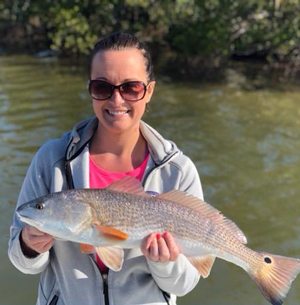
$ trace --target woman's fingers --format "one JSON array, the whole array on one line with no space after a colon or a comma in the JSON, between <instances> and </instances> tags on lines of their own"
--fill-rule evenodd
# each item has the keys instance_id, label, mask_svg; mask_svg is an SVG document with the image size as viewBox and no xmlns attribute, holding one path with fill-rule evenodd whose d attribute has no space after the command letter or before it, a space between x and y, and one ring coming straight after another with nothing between
<instances>
[{"instance_id":1,"label":"woman's fingers","mask_svg":"<svg viewBox=\"0 0 300 305\"><path fill-rule=\"evenodd\" d=\"M172 261L176 260L180 252L179 248L171 234L166 232L162 234L158 233L153 233L144 239L141 249L143 254L148 258L153 261L165 262Z\"/></svg>"},{"instance_id":2,"label":"woman's fingers","mask_svg":"<svg viewBox=\"0 0 300 305\"><path fill-rule=\"evenodd\" d=\"M22 240L25 245L26 246L32 250L37 251L35 252L42 253L48 251L53 245L54 240L52 236L46 233L42 232L35 228L31 226L26 225L23 229L21 234Z\"/></svg>"},{"instance_id":3,"label":"woman's fingers","mask_svg":"<svg viewBox=\"0 0 300 305\"><path fill-rule=\"evenodd\" d=\"M162 235L169 251L170 257L169 255L169 260L171 261L175 261L180 253L181 252L179 247L175 241L173 237L169 232L166 232Z\"/></svg>"}]
</instances>

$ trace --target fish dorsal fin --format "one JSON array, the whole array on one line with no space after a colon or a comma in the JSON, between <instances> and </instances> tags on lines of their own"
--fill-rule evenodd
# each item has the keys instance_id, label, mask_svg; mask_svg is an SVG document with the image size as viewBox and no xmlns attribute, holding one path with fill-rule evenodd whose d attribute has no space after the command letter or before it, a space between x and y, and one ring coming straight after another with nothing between
<instances>
[{"instance_id":1,"label":"fish dorsal fin","mask_svg":"<svg viewBox=\"0 0 300 305\"><path fill-rule=\"evenodd\" d=\"M194 257L190 257L188 258L192 265L196 268L203 278L207 278L210 274L211 270L215 260L215 256L213 256L207 255L209 256Z\"/></svg>"},{"instance_id":2,"label":"fish dorsal fin","mask_svg":"<svg viewBox=\"0 0 300 305\"><path fill-rule=\"evenodd\" d=\"M109 185L106 189L109 190L118 192L131 193L137 195L148 196L144 191L144 190L140 182L140 181L133 177L129 176L127 177L125 177L120 180L116 181Z\"/></svg>"},{"instance_id":3,"label":"fish dorsal fin","mask_svg":"<svg viewBox=\"0 0 300 305\"><path fill-rule=\"evenodd\" d=\"M158 195L157 198L162 199L168 201L174 202L182 206L187 207L196 211L203 216L211 220L220 224L224 225L228 231L232 233L239 241L245 244L247 243L247 239L243 232L240 230L236 224L224 216L220 211L204 201L197 197L193 196L181 191L176 190L172 190L172 191Z\"/></svg>"}]
</instances>

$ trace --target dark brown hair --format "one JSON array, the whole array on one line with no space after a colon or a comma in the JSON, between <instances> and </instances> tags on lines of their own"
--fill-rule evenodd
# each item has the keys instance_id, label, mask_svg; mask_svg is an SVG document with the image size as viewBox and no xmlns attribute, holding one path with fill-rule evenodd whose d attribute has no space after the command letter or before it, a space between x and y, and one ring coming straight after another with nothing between
<instances>
[{"instance_id":1,"label":"dark brown hair","mask_svg":"<svg viewBox=\"0 0 300 305\"><path fill-rule=\"evenodd\" d=\"M90 56L89 67L89 75L91 75L91 71L92 63L94 56L99 52L107 50L122 50L128 48L135 48L141 51L141 52L144 57L146 66L146 70L148 75L148 80L150 81L154 80L154 76L153 67L151 56L149 51L145 44L140 41L137 37L131 34L122 32L116 32L98 41L95 45L92 51Z\"/></svg>"}]
</instances>

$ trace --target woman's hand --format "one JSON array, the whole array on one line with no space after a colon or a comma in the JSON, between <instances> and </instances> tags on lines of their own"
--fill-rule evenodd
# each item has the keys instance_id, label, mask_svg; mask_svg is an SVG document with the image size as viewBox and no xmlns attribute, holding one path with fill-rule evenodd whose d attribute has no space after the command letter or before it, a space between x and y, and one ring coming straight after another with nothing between
<instances>
[{"instance_id":1,"label":"woman's hand","mask_svg":"<svg viewBox=\"0 0 300 305\"><path fill-rule=\"evenodd\" d=\"M31 226L27 225L23 228L23 229L20 236L20 239L22 250L25 255L26 256L30 257L34 257L38 255L39 254L46 252L52 247L54 242L54 238L50 235L39 230Z\"/></svg>"},{"instance_id":2,"label":"woman's hand","mask_svg":"<svg viewBox=\"0 0 300 305\"><path fill-rule=\"evenodd\" d=\"M158 233L153 233L148 236L144 239L142 243L141 250L145 257L146 257L152 261L159 262L164 262L175 261L180 253L180 250L173 237L168 231L162 234Z\"/></svg>"}]
</instances>

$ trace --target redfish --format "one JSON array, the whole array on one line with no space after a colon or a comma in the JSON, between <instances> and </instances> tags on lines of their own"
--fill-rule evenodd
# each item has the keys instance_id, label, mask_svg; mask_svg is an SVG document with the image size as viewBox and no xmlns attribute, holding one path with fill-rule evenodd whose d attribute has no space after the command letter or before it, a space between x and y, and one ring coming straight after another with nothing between
<instances>
[{"instance_id":1,"label":"redfish","mask_svg":"<svg viewBox=\"0 0 300 305\"><path fill-rule=\"evenodd\" d=\"M244 269L255 282L267 300L274 305L280 305L288 292L292 282L300 271L300 259L292 258L254 251L246 246L247 240L245 236L235 223L222 215L216 208L205 202L184 192L175 190L155 196L151 196L145 192L139 182L132 178L125 178L104 189L78 189L64 191L47 195L24 204L17 209L17 214L20 220L58 238L80 243L85 252L95 250L106 265L114 271L120 270L123 264L124 250L140 247L143 239L151 233L168 231L173 235L182 252L190 261L204 278L209 275L216 257L232 263Z\"/></svg>"}]
</instances>

